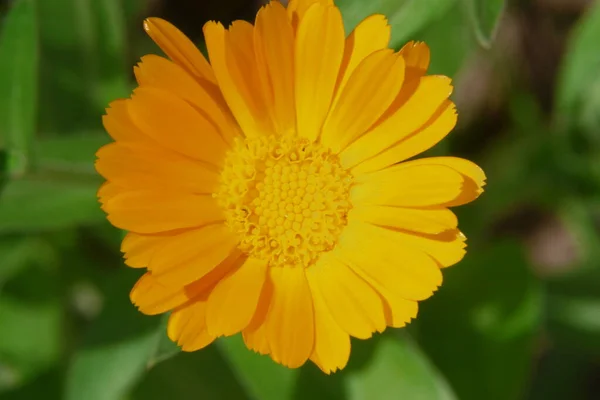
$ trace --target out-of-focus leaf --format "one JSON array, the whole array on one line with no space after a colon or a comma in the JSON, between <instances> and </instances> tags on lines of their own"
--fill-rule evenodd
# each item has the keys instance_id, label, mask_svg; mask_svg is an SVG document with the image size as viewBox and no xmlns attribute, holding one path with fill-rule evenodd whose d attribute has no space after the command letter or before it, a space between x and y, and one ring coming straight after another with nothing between
<instances>
[{"instance_id":1,"label":"out-of-focus leaf","mask_svg":"<svg viewBox=\"0 0 600 400\"><path fill-rule=\"evenodd\" d=\"M94 223L105 220L105 217L100 209L96 196L100 181L95 179L89 179L85 181L56 179L40 177L16 180L9 182L0 197L0 233L19 232L27 232L43 230L49 230L77 225Z\"/></svg>"},{"instance_id":2,"label":"out-of-focus leaf","mask_svg":"<svg viewBox=\"0 0 600 400\"><path fill-rule=\"evenodd\" d=\"M44 60L44 67L41 71L41 103L45 105L40 110L40 131L45 132L59 132L68 133L101 128L100 116L109 101L126 95L129 88L125 58L125 35L122 8L119 0L52 0L54 1L39 1L41 55Z\"/></svg>"},{"instance_id":3,"label":"out-of-focus leaf","mask_svg":"<svg viewBox=\"0 0 600 400\"><path fill-rule=\"evenodd\" d=\"M422 305L418 322L418 335L424 349L448 379L460 400L480 399L505 400L522 398L525 384L529 376L535 337L541 318L542 292L539 284L531 274L520 245L515 242L499 242L489 248L476 250L472 248L460 264L446 271L444 284L438 293Z\"/></svg>"},{"instance_id":4,"label":"out-of-focus leaf","mask_svg":"<svg viewBox=\"0 0 600 400\"><path fill-rule=\"evenodd\" d=\"M359 367L354 368L351 364L345 377L349 400L368 400L372 399L385 400L405 399L424 400L451 400L456 398L449 386L407 334L403 333L399 335L385 335L380 338L373 352L365 363Z\"/></svg>"},{"instance_id":5,"label":"out-of-focus leaf","mask_svg":"<svg viewBox=\"0 0 600 400\"><path fill-rule=\"evenodd\" d=\"M528 394L525 398L532 400L551 400L574 399L585 399L590 398L586 393L586 376L592 376L591 366L587 357L583 354L578 354L571 351L564 351L559 348L550 351L541 358Z\"/></svg>"},{"instance_id":6,"label":"out-of-focus leaf","mask_svg":"<svg viewBox=\"0 0 600 400\"><path fill-rule=\"evenodd\" d=\"M38 41L36 5L36 0L16 0L3 23L3 28L0 33L0 93L0 153L5 148L8 153L8 166L9 174L19 176L25 172L30 162L31 143L36 129L36 119L38 84Z\"/></svg>"},{"instance_id":7,"label":"out-of-focus leaf","mask_svg":"<svg viewBox=\"0 0 600 400\"><path fill-rule=\"evenodd\" d=\"M35 142L34 154L41 170L48 171L87 174L96 174L94 167L95 153L104 145L110 142L110 138L106 133L96 132L70 136L44 138Z\"/></svg>"},{"instance_id":8,"label":"out-of-focus leaf","mask_svg":"<svg viewBox=\"0 0 600 400\"><path fill-rule=\"evenodd\" d=\"M159 328L158 336L159 336L154 352L150 356L148 360L148 366L152 367L157 364L169 359L181 353L180 347L174 342L168 338L167 333L167 326L169 315L165 315L161 324L161 328Z\"/></svg>"},{"instance_id":9,"label":"out-of-focus leaf","mask_svg":"<svg viewBox=\"0 0 600 400\"><path fill-rule=\"evenodd\" d=\"M400 47L403 43L413 39L412 35L425 28L429 25L440 20L443 15L452 7L456 4L456 0L381 0L375 1L353 0L338 0L336 3L341 10L347 32L354 28L360 21L369 15L377 13L386 15L392 28L392 35L391 44L395 47Z\"/></svg>"},{"instance_id":10,"label":"out-of-focus leaf","mask_svg":"<svg viewBox=\"0 0 600 400\"><path fill-rule=\"evenodd\" d=\"M3 284L15 275L33 263L42 262L52 259L54 256L53 251L46 242L36 237L8 237L0 240L0 258L1 262L0 273L0 295L1 293Z\"/></svg>"},{"instance_id":11,"label":"out-of-focus leaf","mask_svg":"<svg viewBox=\"0 0 600 400\"><path fill-rule=\"evenodd\" d=\"M129 397L133 400L154 400L175 399L179 400L212 399L222 399L243 400L252 398L245 393L243 388L232 372L228 364L223 358L216 346L212 345L199 351L191 353L183 353L162 363L151 369Z\"/></svg>"},{"instance_id":12,"label":"out-of-focus leaf","mask_svg":"<svg viewBox=\"0 0 600 400\"><path fill-rule=\"evenodd\" d=\"M62 371L56 366L35 377L35 379L28 382L26 384L5 392L2 392L2 400L29 400L34 399L55 400L62 400L61 393L63 380Z\"/></svg>"},{"instance_id":13,"label":"out-of-focus leaf","mask_svg":"<svg viewBox=\"0 0 600 400\"><path fill-rule=\"evenodd\" d=\"M600 36L600 2L594 2L583 19L579 23L573 32L564 61L557 88L557 107L558 117L563 119L567 126L577 123L581 112L581 105L586 102L592 91L597 86L597 82L600 78L600 54L597 50L597 43ZM600 113L600 108L596 111Z\"/></svg>"},{"instance_id":14,"label":"out-of-focus leaf","mask_svg":"<svg viewBox=\"0 0 600 400\"><path fill-rule=\"evenodd\" d=\"M284 400L291 399L293 395L295 382L298 374L298 370L288 369L274 362L267 356L262 356L247 349L240 334L235 336L219 339L217 344L224 356L228 360L235 375L250 397L254 399L267 400Z\"/></svg>"},{"instance_id":15,"label":"out-of-focus leaf","mask_svg":"<svg viewBox=\"0 0 600 400\"><path fill-rule=\"evenodd\" d=\"M578 350L590 354L600 355L600 297L570 296L553 295L549 297L548 302L549 316L549 330L552 336L553 340L559 342L562 348L568 348Z\"/></svg>"},{"instance_id":16,"label":"out-of-focus leaf","mask_svg":"<svg viewBox=\"0 0 600 400\"><path fill-rule=\"evenodd\" d=\"M69 368L66 384L65 400L112 400L122 398L136 383L148 366L148 361L156 350L161 332L161 318L145 316L138 312L130 302L128 294L135 281L140 276L139 271L124 269L110 277L112 291L107 294L107 303L100 316L91 327L83 345L76 353Z\"/></svg>"},{"instance_id":17,"label":"out-of-focus leaf","mask_svg":"<svg viewBox=\"0 0 600 400\"><path fill-rule=\"evenodd\" d=\"M489 48L495 36L502 13L505 7L505 0L468 0L467 4L476 37L481 45L486 48Z\"/></svg>"},{"instance_id":18,"label":"out-of-focus leaf","mask_svg":"<svg viewBox=\"0 0 600 400\"><path fill-rule=\"evenodd\" d=\"M15 384L26 381L39 371L47 368L57 359L60 350L59 345L61 341L61 311L58 299L41 304L40 303L32 304L4 295L0 300L0 368L10 370L14 374Z\"/></svg>"},{"instance_id":19,"label":"out-of-focus leaf","mask_svg":"<svg viewBox=\"0 0 600 400\"><path fill-rule=\"evenodd\" d=\"M442 7L438 12L440 17L435 22L425 26L413 33L407 38L395 43L397 47L403 45L406 40L414 40L423 41L431 48L431 63L427 74L441 74L453 77L459 72L461 68L468 59L468 57L476 48L476 43L471 34L468 24L467 16L462 7L458 3L450 7Z\"/></svg>"}]
</instances>

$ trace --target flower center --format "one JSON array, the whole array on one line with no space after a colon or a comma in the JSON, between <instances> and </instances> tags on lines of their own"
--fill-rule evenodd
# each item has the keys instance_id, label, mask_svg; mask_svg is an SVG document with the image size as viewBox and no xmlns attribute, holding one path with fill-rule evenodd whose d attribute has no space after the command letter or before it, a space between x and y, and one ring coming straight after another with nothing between
<instances>
[{"instance_id":1,"label":"flower center","mask_svg":"<svg viewBox=\"0 0 600 400\"><path fill-rule=\"evenodd\" d=\"M221 184L215 196L219 204L225 211L228 226L240 236L240 249L255 257L268 260L271 266L290 266L307 267L315 263L320 254L333 248L341 231L347 222L347 214L351 206L349 200L349 190L352 183L352 176L340 166L337 156L319 144L297 137L272 137L238 140L227 156L221 175Z\"/></svg>"}]
</instances>

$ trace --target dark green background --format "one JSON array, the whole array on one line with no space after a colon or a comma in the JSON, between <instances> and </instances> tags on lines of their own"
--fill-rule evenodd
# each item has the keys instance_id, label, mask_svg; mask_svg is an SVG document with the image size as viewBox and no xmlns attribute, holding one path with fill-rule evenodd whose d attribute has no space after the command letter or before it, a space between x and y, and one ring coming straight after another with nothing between
<instances>
[{"instance_id":1,"label":"dark green background","mask_svg":"<svg viewBox=\"0 0 600 400\"><path fill-rule=\"evenodd\" d=\"M182 354L166 339L164 318L139 315L128 299L128 293L139 272L124 267L119 254L120 232L108 225L94 195L101 181L93 169L94 152L108 140L100 121L108 101L127 96L133 87L132 68L142 54L160 52L143 34L141 23L145 16L161 16L175 23L202 46L201 27L207 19L252 18L259 3L248 0L0 0L0 399L134 400L225 399L475 400L552 399L600 399L600 2L578 0L538 0L506 2L502 0L338 0L348 30L369 13L386 13L393 27L393 47L398 48L409 39L426 40L432 50L432 72L453 76L460 119L456 132L429 153L463 156L480 164L489 176L485 194L476 203L458 209L462 229L470 239L467 256L460 264L445 271L445 284L433 298L422 303L419 319L407 329L391 330L368 341L354 340L350 363L344 371L326 377L313 364L291 371L245 349L239 337L223 340L198 353Z\"/></svg>"}]
</instances>

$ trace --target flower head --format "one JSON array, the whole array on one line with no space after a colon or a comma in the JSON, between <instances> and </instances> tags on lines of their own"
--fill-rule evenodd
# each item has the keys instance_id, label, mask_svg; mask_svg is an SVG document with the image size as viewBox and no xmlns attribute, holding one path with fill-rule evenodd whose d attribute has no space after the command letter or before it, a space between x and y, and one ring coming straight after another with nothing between
<instances>
[{"instance_id":1,"label":"flower head","mask_svg":"<svg viewBox=\"0 0 600 400\"><path fill-rule=\"evenodd\" d=\"M470 202L482 192L485 176L479 167L466 160L446 156L405 161L433 146L452 130L456 121L450 78L426 75L430 51L424 43L409 43L398 52L389 49L390 28L382 15L366 17L346 38L340 13L330 0L291 0L287 8L275 0L260 9L254 25L238 20L227 29L215 22L206 23L204 30L210 63L179 30L161 19L147 19L145 29L170 59L147 55L134 70L139 86L129 99L112 102L103 123L114 141L98 151L97 169L107 180L98 193L112 224L129 232L121 245L128 266L148 269L131 291L132 302L146 315L171 311L167 335L186 351L201 349L218 337L242 333L246 346L289 367L299 367L309 359L327 373L345 367L350 353L350 336L365 339L389 326L402 327L417 315L418 301L429 298L442 282L441 268L457 263L464 255L465 238L457 228L457 217L447 208Z\"/></svg>"}]
</instances>

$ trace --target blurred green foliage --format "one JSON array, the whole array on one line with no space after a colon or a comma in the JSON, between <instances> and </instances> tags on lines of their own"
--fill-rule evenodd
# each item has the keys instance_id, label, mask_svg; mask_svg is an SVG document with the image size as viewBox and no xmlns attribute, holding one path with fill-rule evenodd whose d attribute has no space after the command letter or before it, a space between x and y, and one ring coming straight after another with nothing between
<instances>
[{"instance_id":1,"label":"blurred green foliage","mask_svg":"<svg viewBox=\"0 0 600 400\"><path fill-rule=\"evenodd\" d=\"M488 172L488 189L479 201L458 211L463 230L469 237L470 249L464 261L445 272L445 284L433 298L423 303L418 320L405 330L389 331L368 341L354 340L350 365L343 371L327 377L312 365L291 371L247 350L239 337L224 339L200 352L184 354L166 338L164 317L141 316L130 303L127 294L140 272L123 267L119 252L120 232L108 225L96 201L96 191L101 182L93 167L95 151L109 139L100 126L103 110L110 100L127 96L133 86L131 68L137 56L157 49L141 35L141 20L149 11L142 0L11 0L0 5L0 125L0 399L134 400L145 399L244 399L277 400L316 398L340 400L567 399L597 398L585 377L599 371L600 349L600 115L600 1L591 6L571 31L556 86L553 112L544 114L529 87L517 78L510 82L501 134L489 135L474 122L466 124L431 153L464 155L478 162ZM386 13L393 28L392 46L399 49L406 40L424 40L432 47L432 72L457 77L465 92L476 82L464 78L468 64L478 57L493 60L500 71L511 68L496 49L499 23L507 6L503 0L337 0L348 30L369 13ZM517 228L539 215L559 225L561 235L574 244L574 255L559 272L540 269L532 250L531 232L511 229L511 215L517 213Z\"/></svg>"}]
</instances>

